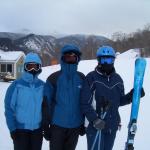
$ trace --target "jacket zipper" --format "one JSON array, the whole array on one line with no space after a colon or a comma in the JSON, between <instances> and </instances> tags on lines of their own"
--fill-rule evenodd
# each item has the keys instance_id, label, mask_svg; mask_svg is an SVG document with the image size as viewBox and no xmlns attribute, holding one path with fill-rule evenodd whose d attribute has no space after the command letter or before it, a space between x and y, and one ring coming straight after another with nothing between
<instances>
[{"instance_id":1,"label":"jacket zipper","mask_svg":"<svg viewBox=\"0 0 150 150\"><path fill-rule=\"evenodd\" d=\"M110 76L108 76L108 83L110 80Z\"/></svg>"}]
</instances>

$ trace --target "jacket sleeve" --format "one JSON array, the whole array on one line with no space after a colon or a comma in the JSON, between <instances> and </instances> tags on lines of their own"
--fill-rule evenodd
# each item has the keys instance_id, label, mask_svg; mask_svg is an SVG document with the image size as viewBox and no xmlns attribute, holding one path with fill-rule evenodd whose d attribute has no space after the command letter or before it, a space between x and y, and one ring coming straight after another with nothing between
<instances>
[{"instance_id":1,"label":"jacket sleeve","mask_svg":"<svg viewBox=\"0 0 150 150\"><path fill-rule=\"evenodd\" d=\"M53 87L49 80L47 80L44 86L44 96L45 96L48 103L49 105L51 103L53 92Z\"/></svg>"},{"instance_id":2,"label":"jacket sleeve","mask_svg":"<svg viewBox=\"0 0 150 150\"><path fill-rule=\"evenodd\" d=\"M122 98L120 105L121 106L123 106L131 103L132 101L132 97L130 93L131 92L127 93L126 95L122 96L121 100Z\"/></svg>"},{"instance_id":3,"label":"jacket sleeve","mask_svg":"<svg viewBox=\"0 0 150 150\"><path fill-rule=\"evenodd\" d=\"M53 91L53 87L49 81L47 80L44 86L44 93L42 107L42 124L43 128L49 125L50 124L51 116L51 107L52 99Z\"/></svg>"},{"instance_id":4,"label":"jacket sleeve","mask_svg":"<svg viewBox=\"0 0 150 150\"><path fill-rule=\"evenodd\" d=\"M130 93L130 92L126 94L124 94L124 85L122 85L121 90L121 95L120 106L123 106L131 103L132 99L132 97Z\"/></svg>"},{"instance_id":5,"label":"jacket sleeve","mask_svg":"<svg viewBox=\"0 0 150 150\"><path fill-rule=\"evenodd\" d=\"M97 120L97 114L92 106L93 97L94 89L94 85L92 80L92 76L89 75L91 74L88 74L85 79L83 85L81 92L81 110L84 115L85 115L89 122L91 122L95 120L96 118Z\"/></svg>"},{"instance_id":6,"label":"jacket sleeve","mask_svg":"<svg viewBox=\"0 0 150 150\"><path fill-rule=\"evenodd\" d=\"M48 103L47 98L46 96L43 97L42 110L42 128L44 128L45 129L48 125L49 127L50 120L49 111L49 107Z\"/></svg>"},{"instance_id":7,"label":"jacket sleeve","mask_svg":"<svg viewBox=\"0 0 150 150\"><path fill-rule=\"evenodd\" d=\"M16 122L15 113L14 109L15 110L11 104L12 100L12 96L14 92L16 85L15 80L8 88L6 93L4 103L5 107L5 111L6 123L10 131L11 132L15 130L16 128Z\"/></svg>"}]
</instances>

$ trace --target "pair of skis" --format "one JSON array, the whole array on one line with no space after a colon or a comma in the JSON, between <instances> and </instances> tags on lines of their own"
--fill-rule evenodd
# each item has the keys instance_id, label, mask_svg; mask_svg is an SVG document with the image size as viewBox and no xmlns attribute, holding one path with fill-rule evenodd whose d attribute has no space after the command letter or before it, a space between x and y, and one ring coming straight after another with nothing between
<instances>
[{"instance_id":1,"label":"pair of skis","mask_svg":"<svg viewBox=\"0 0 150 150\"><path fill-rule=\"evenodd\" d=\"M134 138L136 133L137 127L137 121L139 108L141 95L141 91L143 86L143 81L145 72L146 64L146 60L143 58L137 58L135 62L135 66L134 79L134 89L132 101L132 105L130 119L128 129L128 134L127 141L125 145L125 150L134 150ZM97 131L97 133L94 141L92 146L92 150L93 150L97 139L99 136L99 139L101 139L101 131ZM102 117L103 120L104 118L106 114L105 115L106 111ZM100 149L100 146L98 146L98 149ZM100 144L100 140L99 141Z\"/></svg>"},{"instance_id":2,"label":"pair of skis","mask_svg":"<svg viewBox=\"0 0 150 150\"><path fill-rule=\"evenodd\" d=\"M143 58L137 58L135 62L135 66L134 79L134 89L132 101L132 106L131 111L130 120L128 128L128 134L127 141L125 145L125 150L134 150L134 138L136 133L137 127L137 122L139 107L140 103L141 91L143 85L143 81L145 72L146 64L146 60Z\"/></svg>"}]
</instances>

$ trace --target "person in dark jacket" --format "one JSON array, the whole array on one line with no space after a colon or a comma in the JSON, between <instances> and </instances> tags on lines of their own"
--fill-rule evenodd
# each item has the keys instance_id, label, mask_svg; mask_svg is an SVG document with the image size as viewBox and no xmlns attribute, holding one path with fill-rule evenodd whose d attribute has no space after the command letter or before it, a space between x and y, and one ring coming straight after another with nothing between
<instances>
[{"instance_id":1,"label":"person in dark jacket","mask_svg":"<svg viewBox=\"0 0 150 150\"><path fill-rule=\"evenodd\" d=\"M84 118L80 110L80 93L82 86L83 81L85 77L82 73L77 71L78 64L80 60L81 53L79 49L79 48L74 45L70 44L66 44L61 50L61 70L56 72L55 72L49 76L46 82L44 96L45 105L43 105L43 115L44 137L48 140L50 140L50 150L75 150L78 140L79 134L84 134L84 128L83 124L84 122ZM50 93L49 92L49 91L54 91Z\"/></svg>"},{"instance_id":2,"label":"person in dark jacket","mask_svg":"<svg viewBox=\"0 0 150 150\"><path fill-rule=\"evenodd\" d=\"M97 56L98 64L94 71L90 72L86 77L81 93L81 109L84 115L85 115L89 122L89 124L86 131L87 134L88 150L112 150L114 143L115 138L116 136L116 132L121 121L118 109L121 106L123 106L131 103L132 99L133 92L133 88L128 94L124 95L124 84L122 79L119 74L117 74L114 67L115 55L115 50L111 47L107 46L103 46L99 48L97 52ZM99 142L99 138L95 138L98 132L101 133L101 139ZM143 97L145 94L143 88L142 91L141 96ZM93 104L93 103L96 103L95 108Z\"/></svg>"},{"instance_id":3,"label":"person in dark jacket","mask_svg":"<svg viewBox=\"0 0 150 150\"><path fill-rule=\"evenodd\" d=\"M13 141L14 146L14 150L41 150L43 137L42 132L41 124L42 118L42 107L43 95L44 83L42 80L38 79L38 76L41 72L41 60L37 54L35 53L28 53L26 56L24 64L24 70L23 74L20 79L15 80L8 88L6 93L5 100L5 112L6 122L10 132L11 137Z\"/></svg>"}]
</instances>

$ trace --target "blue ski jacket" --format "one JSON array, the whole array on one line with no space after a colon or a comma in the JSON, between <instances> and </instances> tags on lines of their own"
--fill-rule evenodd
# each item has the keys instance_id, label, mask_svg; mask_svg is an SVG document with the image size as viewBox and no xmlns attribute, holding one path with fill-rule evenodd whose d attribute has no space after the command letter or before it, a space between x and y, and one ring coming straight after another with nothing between
<instances>
[{"instance_id":1,"label":"blue ski jacket","mask_svg":"<svg viewBox=\"0 0 150 150\"><path fill-rule=\"evenodd\" d=\"M29 73L24 71L24 72L21 78L17 80L16 80L8 87L5 98L5 113L7 125L10 131L10 132L16 129L26 129L33 130L39 128L41 125L41 115L42 117L41 110L42 106L43 94L44 83L42 80L38 79L38 74L34 76L33 75ZM36 62L40 64L41 64L41 59L40 61L39 57L32 53L28 55L25 60L25 63L30 62Z\"/></svg>"},{"instance_id":2,"label":"blue ski jacket","mask_svg":"<svg viewBox=\"0 0 150 150\"><path fill-rule=\"evenodd\" d=\"M84 123L84 118L81 112L80 107L80 93L82 86L83 80L80 76L78 71L77 73L77 64L67 64L63 62L61 62L61 70L56 82L55 85L52 84L50 80L50 78L57 78L55 77L57 73L58 72L53 73L47 80L46 84L45 85L45 95L47 98L49 105L51 105L55 100L55 104L52 106L50 106L50 109L54 109L53 110L51 118L51 124L53 124L66 128L74 128L78 127L82 124ZM54 92L49 92L49 91L53 91Z\"/></svg>"},{"instance_id":3,"label":"blue ski jacket","mask_svg":"<svg viewBox=\"0 0 150 150\"><path fill-rule=\"evenodd\" d=\"M90 72L86 77L81 93L81 108L82 112L86 117L88 120L90 124L88 125L92 125L94 120L95 120L101 115L97 113L102 106L101 106L103 98L104 98L110 101L111 104L106 116L104 120L105 120L106 124L106 131L109 130L117 130L120 122L120 116L118 110L119 106L122 106L130 103L131 101L131 97L129 94L125 95L124 92L124 86L122 78L115 72L115 69L109 76L104 74L102 74L98 69L97 70L98 66L94 71Z\"/></svg>"}]
</instances>

